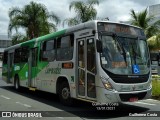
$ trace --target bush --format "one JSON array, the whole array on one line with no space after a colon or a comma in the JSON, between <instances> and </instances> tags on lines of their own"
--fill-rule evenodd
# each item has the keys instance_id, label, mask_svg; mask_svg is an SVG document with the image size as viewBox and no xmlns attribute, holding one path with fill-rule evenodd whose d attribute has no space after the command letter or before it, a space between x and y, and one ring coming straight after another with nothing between
<instances>
[{"instance_id":1,"label":"bush","mask_svg":"<svg viewBox=\"0 0 160 120\"><path fill-rule=\"evenodd\" d=\"M160 80L159 79L155 79L153 80L152 81L152 96L159 96L160 98Z\"/></svg>"}]
</instances>

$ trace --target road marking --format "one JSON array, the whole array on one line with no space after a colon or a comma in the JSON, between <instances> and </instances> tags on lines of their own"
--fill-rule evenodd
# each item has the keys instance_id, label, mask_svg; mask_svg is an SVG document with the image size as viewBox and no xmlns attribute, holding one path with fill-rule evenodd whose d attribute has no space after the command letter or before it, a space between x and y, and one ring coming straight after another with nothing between
<instances>
[{"instance_id":1,"label":"road marking","mask_svg":"<svg viewBox=\"0 0 160 120\"><path fill-rule=\"evenodd\" d=\"M64 119L63 117L62 117L57 117L55 118Z\"/></svg>"},{"instance_id":2,"label":"road marking","mask_svg":"<svg viewBox=\"0 0 160 120\"><path fill-rule=\"evenodd\" d=\"M23 105L23 103L19 102L15 102L18 104Z\"/></svg>"},{"instance_id":3,"label":"road marking","mask_svg":"<svg viewBox=\"0 0 160 120\"><path fill-rule=\"evenodd\" d=\"M134 102L136 103L148 105L155 105L157 104L153 104L142 102Z\"/></svg>"},{"instance_id":4,"label":"road marking","mask_svg":"<svg viewBox=\"0 0 160 120\"><path fill-rule=\"evenodd\" d=\"M12 99L3 95L1 95L1 97L7 99Z\"/></svg>"},{"instance_id":5,"label":"road marking","mask_svg":"<svg viewBox=\"0 0 160 120\"><path fill-rule=\"evenodd\" d=\"M24 106L28 107L32 107L30 105L24 104Z\"/></svg>"},{"instance_id":6,"label":"road marking","mask_svg":"<svg viewBox=\"0 0 160 120\"><path fill-rule=\"evenodd\" d=\"M20 102L15 102L18 104L22 105L26 107L32 107L30 105L24 104Z\"/></svg>"}]
</instances>

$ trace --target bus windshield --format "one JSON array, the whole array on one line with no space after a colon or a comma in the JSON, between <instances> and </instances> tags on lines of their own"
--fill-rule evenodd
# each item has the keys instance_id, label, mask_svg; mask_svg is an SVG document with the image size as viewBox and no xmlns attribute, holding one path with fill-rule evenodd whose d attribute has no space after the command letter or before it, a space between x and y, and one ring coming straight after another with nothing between
<instances>
[{"instance_id":1,"label":"bus windshield","mask_svg":"<svg viewBox=\"0 0 160 120\"><path fill-rule=\"evenodd\" d=\"M102 41L103 51L101 54L101 59L102 67L106 70L115 74L132 75L141 75L146 74L148 73L150 69L150 65L148 51L147 44L145 40L144 39L140 39L137 37L133 38L121 36L116 36L102 34L101 39Z\"/></svg>"}]
</instances>

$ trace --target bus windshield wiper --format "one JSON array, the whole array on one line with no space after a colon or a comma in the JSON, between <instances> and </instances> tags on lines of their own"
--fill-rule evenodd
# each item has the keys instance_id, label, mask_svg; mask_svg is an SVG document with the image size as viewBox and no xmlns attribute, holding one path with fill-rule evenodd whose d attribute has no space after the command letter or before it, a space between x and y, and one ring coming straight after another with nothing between
<instances>
[{"instance_id":1,"label":"bus windshield wiper","mask_svg":"<svg viewBox=\"0 0 160 120\"><path fill-rule=\"evenodd\" d=\"M132 46L132 50L134 62L135 65L136 63L137 53L135 51L133 47L133 44Z\"/></svg>"},{"instance_id":2,"label":"bus windshield wiper","mask_svg":"<svg viewBox=\"0 0 160 120\"><path fill-rule=\"evenodd\" d=\"M133 54L134 64L138 64L137 63L136 61L137 57L139 57L137 52L134 48L132 43L132 52ZM137 36L137 38L139 42L139 38Z\"/></svg>"},{"instance_id":3,"label":"bus windshield wiper","mask_svg":"<svg viewBox=\"0 0 160 120\"><path fill-rule=\"evenodd\" d=\"M120 52L122 56L123 54L123 57L125 61L125 62L127 66L126 53L124 46L123 46L118 38L118 37L114 32L113 37L117 42L118 44L119 49L120 47Z\"/></svg>"}]
</instances>

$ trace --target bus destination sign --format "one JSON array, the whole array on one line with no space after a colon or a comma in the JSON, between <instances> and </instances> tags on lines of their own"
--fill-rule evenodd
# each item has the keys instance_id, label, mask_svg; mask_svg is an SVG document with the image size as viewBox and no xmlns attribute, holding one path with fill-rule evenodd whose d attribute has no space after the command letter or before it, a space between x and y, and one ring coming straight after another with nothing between
<instances>
[{"instance_id":1,"label":"bus destination sign","mask_svg":"<svg viewBox=\"0 0 160 120\"><path fill-rule=\"evenodd\" d=\"M98 30L100 31L113 32L117 34L127 34L137 36L145 36L143 30L142 30L139 28L133 27L128 25L120 24L106 23L98 23Z\"/></svg>"}]
</instances>

